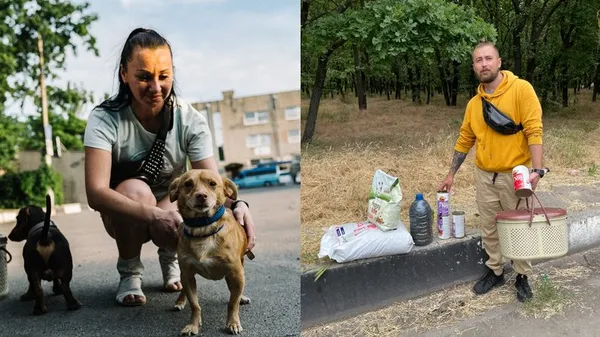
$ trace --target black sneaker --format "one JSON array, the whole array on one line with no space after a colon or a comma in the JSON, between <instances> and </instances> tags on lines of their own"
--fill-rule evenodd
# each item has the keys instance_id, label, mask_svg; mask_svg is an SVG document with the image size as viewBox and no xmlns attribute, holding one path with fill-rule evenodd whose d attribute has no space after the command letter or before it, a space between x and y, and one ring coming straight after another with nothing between
<instances>
[{"instance_id":1,"label":"black sneaker","mask_svg":"<svg viewBox=\"0 0 600 337\"><path fill-rule=\"evenodd\" d=\"M473 289L475 293L479 295L484 294L488 292L495 287L503 285L505 283L504 274L503 272L500 276L495 275L496 274L491 269L474 285Z\"/></svg>"},{"instance_id":2,"label":"black sneaker","mask_svg":"<svg viewBox=\"0 0 600 337\"><path fill-rule=\"evenodd\" d=\"M517 298L520 302L524 302L526 299L530 299L534 296L528 282L527 276L526 275L518 274L516 278L515 285L517 292Z\"/></svg>"}]
</instances>

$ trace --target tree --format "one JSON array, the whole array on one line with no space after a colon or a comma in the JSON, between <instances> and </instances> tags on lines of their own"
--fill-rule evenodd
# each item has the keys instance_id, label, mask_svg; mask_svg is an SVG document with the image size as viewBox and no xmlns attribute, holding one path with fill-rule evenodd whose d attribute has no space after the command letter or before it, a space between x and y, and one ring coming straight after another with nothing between
<instances>
[{"instance_id":1,"label":"tree","mask_svg":"<svg viewBox=\"0 0 600 337\"><path fill-rule=\"evenodd\" d=\"M25 125L14 118L1 113L0 114L0 133L0 170L7 172L13 171L16 169L14 161L19 149L19 145L22 143L24 136Z\"/></svg>"},{"instance_id":2,"label":"tree","mask_svg":"<svg viewBox=\"0 0 600 337\"><path fill-rule=\"evenodd\" d=\"M45 106L59 107L63 109L65 118L74 115L75 111L66 111L70 108L81 105L91 94L82 89L68 86L64 89L49 86L46 95L45 81L56 79L58 70L66 70L66 50L72 50L74 55L78 53L76 42L81 39L84 47L98 56L95 38L89 32L90 25L98 19L97 15L86 13L90 3L73 2L69 0L0 0L0 15L4 23L0 28L4 43L0 43L0 89L5 93L0 99L0 107L9 97L23 104L27 98L33 98L40 112L46 112ZM39 130L30 135L38 137L43 141L43 130L40 123ZM12 159L2 157L0 163ZM51 103L45 102L45 95ZM33 140L28 138L29 146ZM43 119L47 119L46 113Z\"/></svg>"},{"instance_id":3,"label":"tree","mask_svg":"<svg viewBox=\"0 0 600 337\"><path fill-rule=\"evenodd\" d=\"M91 93L82 88L73 87L69 82L66 89L54 87L48 87L49 100L54 103L51 108L49 116L49 121L52 128L53 136L58 136L61 142L67 150L79 151L83 150L83 135L85 130L86 122L78 117L83 104L87 103L93 100ZM23 149L33 150L37 150L44 147L43 122L39 115L29 118L27 123L26 138L23 144Z\"/></svg>"},{"instance_id":4,"label":"tree","mask_svg":"<svg viewBox=\"0 0 600 337\"><path fill-rule=\"evenodd\" d=\"M11 22L11 32L5 36L13 48L16 67L12 73L4 73L13 78L15 83L11 88L16 99L23 99L27 97L39 97L39 85L38 80L40 76L38 39L43 40L43 56L45 64L43 77L49 81L57 78L57 71L66 69L65 59L67 50L70 49L77 55L76 39L81 39L85 47L97 56L99 55L96 45L96 39L89 32L90 25L98 19L97 15L85 13L90 3L75 4L70 1L62 1L40 0L33 1L23 0L11 0L8 5L4 5L9 8L5 20Z\"/></svg>"},{"instance_id":5,"label":"tree","mask_svg":"<svg viewBox=\"0 0 600 337\"><path fill-rule=\"evenodd\" d=\"M352 0L347 0L342 4L331 8L332 2L325 1L321 2L312 1L309 9L304 9L309 12L305 16L302 32L302 38L303 70L309 68L316 54L317 63L314 78L314 82L311 89L311 97L307 121L305 127L302 138L302 142L310 141L315 131L316 121L324 84L327 76L327 67L330 57L336 50L344 45L348 39L348 16L346 12L352 4Z\"/></svg>"},{"instance_id":6,"label":"tree","mask_svg":"<svg viewBox=\"0 0 600 337\"><path fill-rule=\"evenodd\" d=\"M303 29L303 44L302 48L303 76L311 71L314 75L314 83L311 94L311 101L302 141L307 143L312 139L315 129L318 107L327 75L328 63L334 52L348 42L357 47L353 49L355 74L359 89L362 73L369 67L381 68L382 63L389 72L385 81L398 81L399 73L398 62L409 63L414 66L407 72L413 88L413 97L419 97L420 88L423 84L422 69L424 65L431 66L431 59L438 50L441 64L450 64L452 77L450 84L451 92L445 94L454 96L451 102L447 97L448 104L455 103L458 90L458 71L460 63L465 60L474 45L481 38L493 39L496 35L495 30L476 15L473 8L455 5L444 0L379 0L366 2L361 6L354 6L337 13L328 8L330 14L321 15L318 21L311 22L311 12L309 11L307 22ZM360 54L369 55L368 64L360 62Z\"/></svg>"}]
</instances>

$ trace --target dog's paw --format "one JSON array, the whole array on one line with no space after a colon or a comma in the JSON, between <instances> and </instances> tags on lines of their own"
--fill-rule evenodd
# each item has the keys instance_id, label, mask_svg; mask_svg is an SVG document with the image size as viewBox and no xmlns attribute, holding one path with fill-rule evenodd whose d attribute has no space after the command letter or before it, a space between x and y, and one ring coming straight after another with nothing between
<instances>
[{"instance_id":1,"label":"dog's paw","mask_svg":"<svg viewBox=\"0 0 600 337\"><path fill-rule=\"evenodd\" d=\"M45 305L41 307L34 307L33 315L42 315L48 312L47 308Z\"/></svg>"},{"instance_id":2,"label":"dog's paw","mask_svg":"<svg viewBox=\"0 0 600 337\"><path fill-rule=\"evenodd\" d=\"M72 303L67 303L67 309L70 310L77 310L81 308L82 306L82 304L78 301L76 301Z\"/></svg>"},{"instance_id":3,"label":"dog's paw","mask_svg":"<svg viewBox=\"0 0 600 337\"><path fill-rule=\"evenodd\" d=\"M35 294L33 293L28 292L22 295L21 294L20 300L23 301L29 301L35 299Z\"/></svg>"},{"instance_id":4,"label":"dog's paw","mask_svg":"<svg viewBox=\"0 0 600 337\"><path fill-rule=\"evenodd\" d=\"M249 297L242 295L240 299L240 304L245 305L245 304L249 304L251 303L251 299Z\"/></svg>"},{"instance_id":5,"label":"dog's paw","mask_svg":"<svg viewBox=\"0 0 600 337\"><path fill-rule=\"evenodd\" d=\"M240 323L241 322L231 322L233 323L228 323L228 324L227 328L230 333L236 335L241 333L243 329Z\"/></svg>"},{"instance_id":6,"label":"dog's paw","mask_svg":"<svg viewBox=\"0 0 600 337\"><path fill-rule=\"evenodd\" d=\"M180 333L181 336L188 336L197 335L199 332L199 327L195 325L191 324L187 325L184 328Z\"/></svg>"},{"instance_id":7,"label":"dog's paw","mask_svg":"<svg viewBox=\"0 0 600 337\"><path fill-rule=\"evenodd\" d=\"M173 306L173 310L176 311L182 311L185 307L185 303L177 303Z\"/></svg>"}]
</instances>

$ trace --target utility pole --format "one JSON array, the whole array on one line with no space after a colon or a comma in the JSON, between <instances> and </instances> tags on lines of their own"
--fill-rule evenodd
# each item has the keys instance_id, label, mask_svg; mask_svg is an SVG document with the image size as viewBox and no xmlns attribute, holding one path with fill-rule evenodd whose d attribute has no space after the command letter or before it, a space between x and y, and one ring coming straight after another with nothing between
<instances>
[{"instance_id":1,"label":"utility pole","mask_svg":"<svg viewBox=\"0 0 600 337\"><path fill-rule=\"evenodd\" d=\"M270 110L271 114L270 118L271 122L273 136L273 140L275 147L276 156L278 161L281 160L281 147L279 133L279 128L276 107L277 107L276 102L277 96L271 93L270 98Z\"/></svg>"},{"instance_id":2,"label":"utility pole","mask_svg":"<svg viewBox=\"0 0 600 337\"><path fill-rule=\"evenodd\" d=\"M38 33L38 48L40 59L40 83L41 95L42 115L44 135L46 148L45 155L45 161L48 166L52 166L51 157L53 155L52 136L52 131L49 122L47 96L44 75L44 67L43 44L43 40L41 34Z\"/></svg>"},{"instance_id":3,"label":"utility pole","mask_svg":"<svg viewBox=\"0 0 600 337\"><path fill-rule=\"evenodd\" d=\"M45 155L45 162L48 167L51 167L52 163L52 156L54 152L52 144L52 131L50 123L49 125L48 107L45 82L44 79L44 67L43 44L42 34L38 32L38 48L40 59L40 83L41 95L42 115L44 135L46 148ZM54 209L55 201L55 196L51 186L47 186L47 194L50 195L51 203L51 209Z\"/></svg>"}]
</instances>

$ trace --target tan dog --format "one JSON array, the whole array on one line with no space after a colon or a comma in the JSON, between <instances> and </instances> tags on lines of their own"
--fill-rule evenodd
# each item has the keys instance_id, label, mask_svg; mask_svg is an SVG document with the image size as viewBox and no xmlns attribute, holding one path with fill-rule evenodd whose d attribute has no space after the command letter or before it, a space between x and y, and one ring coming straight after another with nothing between
<instances>
[{"instance_id":1,"label":"tan dog","mask_svg":"<svg viewBox=\"0 0 600 337\"><path fill-rule=\"evenodd\" d=\"M181 274L181 281L183 288L174 308L182 311L188 298L192 311L191 322L181 331L181 335L193 335L198 333L201 325L201 310L198 300L195 275L199 274L206 279L217 280L225 278L230 292L228 307L227 329L235 335L242 331L239 315L239 305L251 302L243 293L245 284L244 265L244 258L247 241L245 231L233 216L230 210L224 209L227 196L233 200L237 199L237 189L235 184L227 178L221 178L219 174L211 170L190 170L172 182L169 188L170 202L177 200L179 211L184 219L184 223L179 229L179 238L177 251Z\"/></svg>"}]
</instances>

